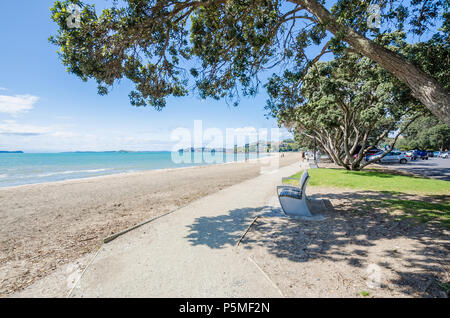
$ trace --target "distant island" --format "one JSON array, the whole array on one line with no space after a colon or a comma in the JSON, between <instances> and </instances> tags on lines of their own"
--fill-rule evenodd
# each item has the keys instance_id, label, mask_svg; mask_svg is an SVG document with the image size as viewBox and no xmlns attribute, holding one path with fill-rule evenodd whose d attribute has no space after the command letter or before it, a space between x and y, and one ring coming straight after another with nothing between
<instances>
[{"instance_id":1,"label":"distant island","mask_svg":"<svg viewBox=\"0 0 450 318\"><path fill-rule=\"evenodd\" d=\"M11 153L15 154L20 153L25 153L22 151L0 151L0 153Z\"/></svg>"},{"instance_id":2,"label":"distant island","mask_svg":"<svg viewBox=\"0 0 450 318\"><path fill-rule=\"evenodd\" d=\"M120 150L116 150L118 151L112 150L114 151L77 151L59 152L62 153L140 153L151 152L149 151L136 151Z\"/></svg>"}]
</instances>

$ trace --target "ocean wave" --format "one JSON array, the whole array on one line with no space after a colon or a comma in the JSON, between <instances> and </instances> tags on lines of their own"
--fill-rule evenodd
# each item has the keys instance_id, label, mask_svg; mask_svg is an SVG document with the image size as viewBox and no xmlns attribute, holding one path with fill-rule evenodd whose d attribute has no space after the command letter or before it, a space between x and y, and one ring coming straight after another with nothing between
<instances>
[{"instance_id":1,"label":"ocean wave","mask_svg":"<svg viewBox=\"0 0 450 318\"><path fill-rule=\"evenodd\" d=\"M93 173L106 171L111 170L113 170L113 168L106 168L102 169L98 169L82 170L73 170L54 172L46 173L42 174L38 174L37 177L47 177L57 175L75 174L78 173Z\"/></svg>"}]
</instances>

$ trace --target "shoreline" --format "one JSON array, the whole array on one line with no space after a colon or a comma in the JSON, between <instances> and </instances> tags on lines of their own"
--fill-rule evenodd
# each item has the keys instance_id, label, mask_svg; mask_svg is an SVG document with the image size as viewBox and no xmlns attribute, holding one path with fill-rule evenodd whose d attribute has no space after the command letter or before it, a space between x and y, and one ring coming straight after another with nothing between
<instances>
[{"instance_id":1,"label":"shoreline","mask_svg":"<svg viewBox=\"0 0 450 318\"><path fill-rule=\"evenodd\" d=\"M63 280L60 284L65 284L64 268L94 252L104 238L152 218L159 216L187 205L196 200L219 191L235 184L254 178L261 174L261 168L267 167L271 157L257 160L164 169L68 180L11 187L0 189L0 197L3 203L0 207L0 217L3 225L0 229L0 297L14 294L56 272L62 273ZM300 157L296 152L279 159L280 167L292 164L299 161ZM47 293L49 288L42 284Z\"/></svg>"},{"instance_id":2,"label":"shoreline","mask_svg":"<svg viewBox=\"0 0 450 318\"><path fill-rule=\"evenodd\" d=\"M0 191L24 187L27 187L39 185L45 185L47 184L73 182L84 180L90 180L100 178L119 176L123 176L136 175L144 173L148 173L156 171L168 171L186 169L199 168L211 166L217 166L230 164L249 163L253 163L256 161L267 160L281 153L271 153L267 156L260 158L253 158L246 161L242 160L228 162L216 163L209 163L192 166L188 166L173 168L160 168L128 172L123 172L107 174L103 175L93 176L74 178L67 179L54 181L48 181L18 185L10 186L0 186ZM296 152L290 152L293 154L299 154Z\"/></svg>"}]
</instances>

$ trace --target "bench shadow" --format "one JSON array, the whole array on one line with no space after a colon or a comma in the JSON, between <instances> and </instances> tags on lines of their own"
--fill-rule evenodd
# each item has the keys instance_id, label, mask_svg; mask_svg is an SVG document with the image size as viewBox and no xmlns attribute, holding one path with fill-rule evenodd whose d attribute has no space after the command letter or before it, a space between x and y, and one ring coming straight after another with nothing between
<instances>
[{"instance_id":1,"label":"bench shadow","mask_svg":"<svg viewBox=\"0 0 450 318\"><path fill-rule=\"evenodd\" d=\"M346 192L315 195L323 200L327 211L320 213L328 217L325 221L308 221L279 217L260 217L242 241L241 246L248 250L262 248L272 255L297 263L307 263L314 260L327 260L336 264L343 263L353 267L364 268L368 265L367 250L382 240L385 245L387 241L399 238L409 238L421 244L413 253L398 251L393 247L384 245L385 254L380 256L377 265L395 272L397 279L390 281L404 293L413 296L418 295L436 297L442 297L442 289L439 285L442 272L449 271L450 263L448 258L450 237L445 227L440 223L433 222L433 218L427 223L419 223L415 220L386 211L386 207L379 202L394 200L405 203L406 207L415 207L411 196L397 193L363 191L365 192ZM235 245L250 223L265 207L255 208L244 208L231 210L225 215L210 218L206 217L199 218L190 227L189 242L194 245L204 245L216 249L223 248L227 245ZM438 196L436 197L421 197L417 202L432 202L438 205L448 202L448 196ZM393 259L399 259L402 267L390 268ZM448 215L449 211L439 211Z\"/></svg>"}]
</instances>

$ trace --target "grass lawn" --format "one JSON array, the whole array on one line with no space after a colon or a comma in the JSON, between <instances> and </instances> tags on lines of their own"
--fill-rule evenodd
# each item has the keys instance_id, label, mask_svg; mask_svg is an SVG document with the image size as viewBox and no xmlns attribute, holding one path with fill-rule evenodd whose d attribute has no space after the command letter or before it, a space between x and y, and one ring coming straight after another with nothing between
<instances>
[{"instance_id":1,"label":"grass lawn","mask_svg":"<svg viewBox=\"0 0 450 318\"><path fill-rule=\"evenodd\" d=\"M363 190L380 191L397 192L409 194L438 195L450 195L450 182L446 181L408 176L391 174L383 172L371 171L348 171L344 169L329 169L320 168L307 170L310 176L309 186L324 186L348 189ZM302 171L290 177L293 178L300 178L303 172ZM298 186L298 181L293 180L287 182Z\"/></svg>"},{"instance_id":2,"label":"grass lawn","mask_svg":"<svg viewBox=\"0 0 450 318\"><path fill-rule=\"evenodd\" d=\"M435 203L429 202L408 200L394 199L385 199L382 204L386 207L392 212L398 211L404 213L404 217L408 218L412 218L420 222L425 223L433 220L437 220L446 227L450 228L450 202L442 203Z\"/></svg>"},{"instance_id":3,"label":"grass lawn","mask_svg":"<svg viewBox=\"0 0 450 318\"><path fill-rule=\"evenodd\" d=\"M328 169L321 168L317 169L309 169L310 178L309 185L314 186L331 187L336 188L367 191L374 191L380 193L379 200L376 202L378 206L385 207L394 212L403 212L404 217L409 217L421 222L427 222L433 220L438 221L446 227L450 227L450 182L447 181L401 175L390 173L375 171L348 171L344 169ZM425 199L418 200L404 199L404 195L419 195ZM298 181L289 179L286 183L298 185ZM293 178L301 178L302 171L290 177Z\"/></svg>"}]
</instances>

